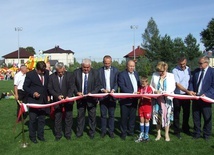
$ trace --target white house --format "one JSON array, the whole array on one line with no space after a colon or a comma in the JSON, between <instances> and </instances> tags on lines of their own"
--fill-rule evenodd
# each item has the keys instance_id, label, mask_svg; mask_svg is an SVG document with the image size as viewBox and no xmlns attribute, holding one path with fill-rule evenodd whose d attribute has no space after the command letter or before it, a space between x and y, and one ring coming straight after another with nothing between
<instances>
[{"instance_id":1,"label":"white house","mask_svg":"<svg viewBox=\"0 0 214 155\"><path fill-rule=\"evenodd\" d=\"M2 56L4 59L6 65L11 64L11 65L14 64L23 64L28 60L29 56L31 56L35 55L29 52L25 49L24 48L20 48L19 53L19 59L18 58L18 50L15 51L10 53L3 56ZM18 59L19 61L18 63Z\"/></svg>"},{"instance_id":2,"label":"white house","mask_svg":"<svg viewBox=\"0 0 214 155\"><path fill-rule=\"evenodd\" d=\"M63 62L65 65L74 64L74 52L70 50L66 50L62 49L58 46L55 46L54 48L44 51L43 52L44 55L49 57L49 60L56 60L60 62Z\"/></svg>"}]
</instances>

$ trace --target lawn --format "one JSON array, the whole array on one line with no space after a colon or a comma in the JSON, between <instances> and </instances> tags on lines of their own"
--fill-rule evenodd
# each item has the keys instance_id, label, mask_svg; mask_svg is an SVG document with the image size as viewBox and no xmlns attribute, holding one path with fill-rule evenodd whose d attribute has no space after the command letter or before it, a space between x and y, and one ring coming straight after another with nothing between
<instances>
[{"instance_id":1,"label":"lawn","mask_svg":"<svg viewBox=\"0 0 214 155\"><path fill-rule=\"evenodd\" d=\"M30 155L28 154L37 155L55 155L59 154L63 155L70 154L74 155L78 154L80 155L84 154L91 155L89 154L98 155L112 155L116 154L131 155L137 155L141 154L148 155L162 155L160 154L171 155L175 154L178 155L186 155L207 154L205 155L213 154L214 150L214 139L212 134L211 140L207 142L202 139L194 140L193 141L192 137L184 134L182 134L182 139L177 139L172 133L171 129L170 134L171 142L165 142L163 138L159 141L156 142L155 140L156 131L154 126L152 126L150 132L150 136L151 140L146 143L135 143L134 141L135 137L129 137L124 141L121 140L119 136L120 132L119 127L119 106L117 106L116 113L115 123L116 129L115 133L116 135L114 139L110 139L107 135L105 138L100 138L100 115L99 106L97 106L97 132L94 139L92 141L87 135L87 127L84 133L84 136L78 139L75 136L76 116L77 114L76 109L76 105L74 105L74 123L73 127L72 140L68 142L64 137L59 142L54 141L53 128L53 121L48 116L46 120L47 123L45 127L45 137L48 142L39 142L38 144L34 144L29 141L28 134L28 118L26 119L25 124L25 135L27 140L30 145L26 148L20 148L22 138L21 131L21 123L17 124L15 123L16 119L16 104L15 100L11 99L0 99L0 130L1 134L0 139L0 155ZM13 81L0 81L0 93L5 92L10 92L10 90L13 90ZM138 122L136 122L136 137L139 132L138 127ZM190 121L192 128L192 117ZM164 132L162 132L163 137L164 137Z\"/></svg>"}]
</instances>

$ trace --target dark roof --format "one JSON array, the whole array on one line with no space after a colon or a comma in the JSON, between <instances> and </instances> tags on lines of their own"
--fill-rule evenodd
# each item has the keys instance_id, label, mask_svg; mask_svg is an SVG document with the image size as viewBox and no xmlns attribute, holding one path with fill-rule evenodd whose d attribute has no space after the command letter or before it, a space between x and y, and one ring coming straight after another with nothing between
<instances>
[{"instance_id":1,"label":"dark roof","mask_svg":"<svg viewBox=\"0 0 214 155\"><path fill-rule=\"evenodd\" d=\"M144 56L146 51L143 49L139 47L141 46L138 46L135 50L135 56L136 58L142 56ZM132 51L128 53L128 54L124 56L125 58L129 57L130 58L134 58L134 50L132 50Z\"/></svg>"},{"instance_id":2,"label":"dark roof","mask_svg":"<svg viewBox=\"0 0 214 155\"><path fill-rule=\"evenodd\" d=\"M20 48L19 55L20 58L29 58L29 56L33 56L34 54L30 52L29 52L25 49L24 48ZM18 58L18 50L15 51L10 53L3 56L2 57L6 59L11 58Z\"/></svg>"},{"instance_id":3,"label":"dark roof","mask_svg":"<svg viewBox=\"0 0 214 155\"><path fill-rule=\"evenodd\" d=\"M59 60L49 60L50 66L54 66L58 61Z\"/></svg>"},{"instance_id":4,"label":"dark roof","mask_svg":"<svg viewBox=\"0 0 214 155\"><path fill-rule=\"evenodd\" d=\"M45 53L69 53L67 54L72 53L74 54L74 52L70 50L65 50L59 47L60 46L56 46L53 48L42 52Z\"/></svg>"}]
</instances>

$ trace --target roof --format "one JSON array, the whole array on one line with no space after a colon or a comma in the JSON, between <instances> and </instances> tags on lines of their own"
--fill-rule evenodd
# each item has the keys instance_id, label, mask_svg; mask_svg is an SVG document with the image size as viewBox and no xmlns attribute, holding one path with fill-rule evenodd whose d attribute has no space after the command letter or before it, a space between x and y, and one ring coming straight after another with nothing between
<instances>
[{"instance_id":1,"label":"roof","mask_svg":"<svg viewBox=\"0 0 214 155\"><path fill-rule=\"evenodd\" d=\"M67 54L73 53L74 55L74 52L70 50L65 50L59 47L60 46L56 46L53 48L42 52L45 54L48 53L69 53Z\"/></svg>"},{"instance_id":2,"label":"roof","mask_svg":"<svg viewBox=\"0 0 214 155\"><path fill-rule=\"evenodd\" d=\"M29 52L25 49L24 48L20 48L19 54L19 58L29 58L29 56L33 56L34 54L30 52ZM2 57L6 59L13 58L18 58L18 50L15 51L10 53L3 56Z\"/></svg>"},{"instance_id":3,"label":"roof","mask_svg":"<svg viewBox=\"0 0 214 155\"><path fill-rule=\"evenodd\" d=\"M146 51L143 49L139 47L141 46L138 46L135 50L135 57L137 57L144 56ZM133 50L126 55L125 54L124 58L130 57L128 58L133 58L134 56L134 50Z\"/></svg>"}]
</instances>

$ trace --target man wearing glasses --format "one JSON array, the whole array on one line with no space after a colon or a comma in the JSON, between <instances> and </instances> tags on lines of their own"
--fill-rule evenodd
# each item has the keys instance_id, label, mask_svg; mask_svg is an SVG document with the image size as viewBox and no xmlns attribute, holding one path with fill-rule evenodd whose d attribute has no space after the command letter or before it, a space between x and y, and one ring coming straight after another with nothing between
<instances>
[{"instance_id":1,"label":"man wearing glasses","mask_svg":"<svg viewBox=\"0 0 214 155\"><path fill-rule=\"evenodd\" d=\"M198 62L199 66L199 68L195 69L193 73L193 75L190 87L191 93L191 95L195 95L199 96L208 97L212 99L214 99L214 69L209 66L209 57L207 56L204 56L200 57ZM204 120L203 133L203 137L206 141L210 138L212 129L212 108L211 103L204 102L204 101L200 99L198 100L193 100L192 108L193 110L194 133L193 139L197 139L201 137L201 117L202 115Z\"/></svg>"}]
</instances>

